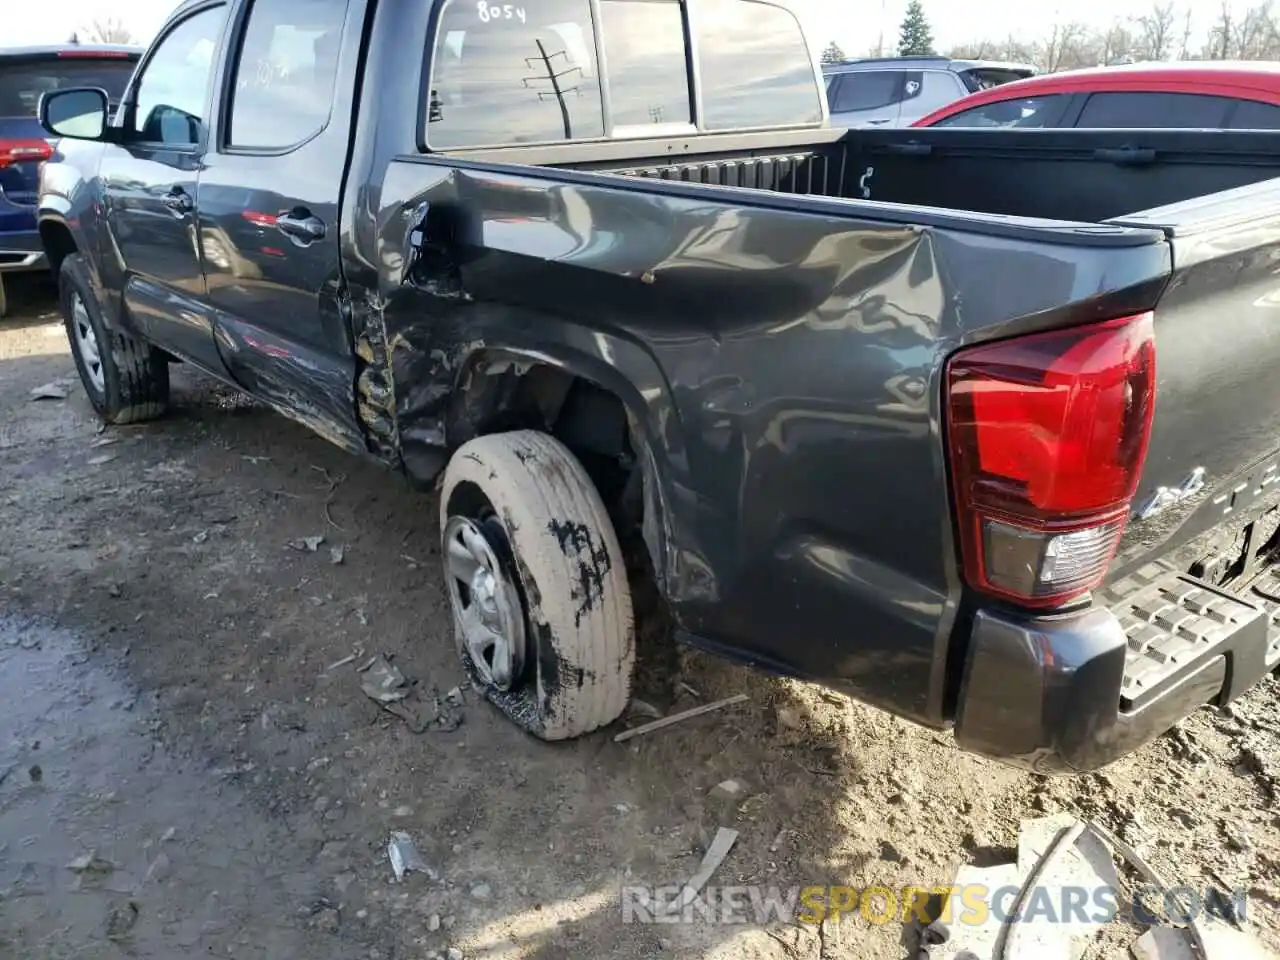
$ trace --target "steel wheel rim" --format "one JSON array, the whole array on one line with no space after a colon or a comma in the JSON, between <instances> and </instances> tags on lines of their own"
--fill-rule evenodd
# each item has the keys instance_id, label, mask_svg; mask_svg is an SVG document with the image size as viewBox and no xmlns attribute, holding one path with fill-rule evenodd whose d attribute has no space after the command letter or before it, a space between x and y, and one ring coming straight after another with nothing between
<instances>
[{"instance_id":1,"label":"steel wheel rim","mask_svg":"<svg viewBox=\"0 0 1280 960\"><path fill-rule=\"evenodd\" d=\"M518 589L506 572L483 524L462 515L448 518L443 535L443 552L449 594L463 645L481 680L501 690L509 690L521 676L525 664L526 638L523 610Z\"/></svg>"},{"instance_id":2,"label":"steel wheel rim","mask_svg":"<svg viewBox=\"0 0 1280 960\"><path fill-rule=\"evenodd\" d=\"M72 311L73 341L84 370L93 388L100 394L105 393L105 382L101 354L95 331L82 297L78 293L74 293L72 299Z\"/></svg>"}]
</instances>

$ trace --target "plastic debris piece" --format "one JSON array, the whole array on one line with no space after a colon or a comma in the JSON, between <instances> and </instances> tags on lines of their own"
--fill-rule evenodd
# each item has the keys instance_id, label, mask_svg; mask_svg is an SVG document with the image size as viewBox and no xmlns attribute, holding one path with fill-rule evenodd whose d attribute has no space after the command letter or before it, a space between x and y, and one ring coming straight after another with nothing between
<instances>
[{"instance_id":1,"label":"plastic debris piece","mask_svg":"<svg viewBox=\"0 0 1280 960\"><path fill-rule=\"evenodd\" d=\"M383 704L391 703L404 699L409 693L406 679L399 669L392 664L382 655L373 658L366 667L362 668L363 672L361 683L362 690L372 699Z\"/></svg>"},{"instance_id":2,"label":"plastic debris piece","mask_svg":"<svg viewBox=\"0 0 1280 960\"><path fill-rule=\"evenodd\" d=\"M670 908L672 912L682 910L686 905L694 900L730 852L738 837L738 831L728 828L720 827L707 850L699 869L683 887L677 899L673 901Z\"/></svg>"},{"instance_id":3,"label":"plastic debris piece","mask_svg":"<svg viewBox=\"0 0 1280 960\"><path fill-rule=\"evenodd\" d=\"M61 400L67 398L68 394L67 388L57 380L37 387L32 390L29 395L30 400L35 401L51 399Z\"/></svg>"},{"instance_id":4,"label":"plastic debris piece","mask_svg":"<svg viewBox=\"0 0 1280 960\"><path fill-rule=\"evenodd\" d=\"M390 834L387 852L396 880L401 881L407 873L414 872L422 873L433 879L437 876L422 857L410 835L403 831L395 831Z\"/></svg>"}]
</instances>

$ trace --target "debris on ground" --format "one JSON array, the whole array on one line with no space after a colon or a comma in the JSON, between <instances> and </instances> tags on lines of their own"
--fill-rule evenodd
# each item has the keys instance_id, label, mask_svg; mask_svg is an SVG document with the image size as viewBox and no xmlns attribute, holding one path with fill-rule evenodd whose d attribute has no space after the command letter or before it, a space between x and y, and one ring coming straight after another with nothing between
<instances>
[{"instance_id":1,"label":"debris on ground","mask_svg":"<svg viewBox=\"0 0 1280 960\"><path fill-rule=\"evenodd\" d=\"M138 919L140 910L138 904L131 900L122 906L113 908L108 915L106 925L106 938L116 941L124 939L130 934Z\"/></svg>"},{"instance_id":2,"label":"debris on ground","mask_svg":"<svg viewBox=\"0 0 1280 960\"><path fill-rule=\"evenodd\" d=\"M1203 953L1197 953L1190 930L1166 926L1153 927L1132 944L1130 950L1134 960L1276 960L1276 955L1266 949L1251 936L1218 924L1204 924L1200 931L1203 944Z\"/></svg>"},{"instance_id":3,"label":"debris on ground","mask_svg":"<svg viewBox=\"0 0 1280 960\"><path fill-rule=\"evenodd\" d=\"M172 864L167 854L160 852L152 861L148 867L145 876L145 880L149 882L160 882L168 878L172 871Z\"/></svg>"},{"instance_id":4,"label":"debris on ground","mask_svg":"<svg viewBox=\"0 0 1280 960\"><path fill-rule=\"evenodd\" d=\"M614 737L614 743L624 742L632 738L662 729L680 722L718 710L728 706L743 702L748 699L747 694L739 694L712 703L706 704L641 725L622 732Z\"/></svg>"},{"instance_id":5,"label":"debris on ground","mask_svg":"<svg viewBox=\"0 0 1280 960\"><path fill-rule=\"evenodd\" d=\"M67 387L61 381L52 381L31 390L29 396L31 401L47 400L51 399L58 400L66 399L68 395Z\"/></svg>"},{"instance_id":6,"label":"debris on ground","mask_svg":"<svg viewBox=\"0 0 1280 960\"><path fill-rule=\"evenodd\" d=\"M67 869L83 877L105 876L115 870L115 864L107 859L98 856L96 851L91 851L72 860L66 865Z\"/></svg>"},{"instance_id":7,"label":"debris on ground","mask_svg":"<svg viewBox=\"0 0 1280 960\"><path fill-rule=\"evenodd\" d=\"M738 831L728 828L720 827L707 849L698 871L686 882L676 900L672 902L668 909L672 913L678 912L695 899L728 855L738 838Z\"/></svg>"},{"instance_id":8,"label":"debris on ground","mask_svg":"<svg viewBox=\"0 0 1280 960\"><path fill-rule=\"evenodd\" d=\"M661 720L665 715L662 710L647 701L634 697L632 697L628 705L627 714L631 716L642 716L647 717L653 720Z\"/></svg>"},{"instance_id":9,"label":"debris on ground","mask_svg":"<svg viewBox=\"0 0 1280 960\"><path fill-rule=\"evenodd\" d=\"M316 535L293 539L287 542L287 546L297 551L313 553L317 552L319 548L325 541L324 535Z\"/></svg>"},{"instance_id":10,"label":"debris on ground","mask_svg":"<svg viewBox=\"0 0 1280 960\"><path fill-rule=\"evenodd\" d=\"M207 529L199 532L192 536L192 542L197 545L205 543L209 537L209 532Z\"/></svg>"},{"instance_id":11,"label":"debris on ground","mask_svg":"<svg viewBox=\"0 0 1280 960\"><path fill-rule=\"evenodd\" d=\"M962 866L954 879L955 890L1018 890L1016 897L996 910L985 911L983 923L956 924L942 935L936 928L926 928L920 956L929 960L954 960L973 956L1003 960L1073 960L1103 924L1080 915L1074 919L1027 908L1038 902L1063 903L1066 889L1116 889L1119 881L1110 852L1099 838L1086 829L1086 825L1067 813L1023 822L1020 829L1016 862L986 867ZM950 915L960 915L964 907L953 903Z\"/></svg>"},{"instance_id":12,"label":"debris on ground","mask_svg":"<svg viewBox=\"0 0 1280 960\"><path fill-rule=\"evenodd\" d=\"M710 795L713 799L737 802L745 795L745 786L738 780L728 779L719 783L710 791Z\"/></svg>"},{"instance_id":13,"label":"debris on ground","mask_svg":"<svg viewBox=\"0 0 1280 960\"><path fill-rule=\"evenodd\" d=\"M1099 824L1090 822L1089 827L1090 831L1104 842L1113 850L1124 858L1149 882L1169 892L1173 889L1161 873L1142 857L1134 847ZM1208 958L1202 921L1191 914L1196 904L1183 904L1183 913L1190 918L1188 932L1193 946L1199 957Z\"/></svg>"},{"instance_id":14,"label":"debris on ground","mask_svg":"<svg viewBox=\"0 0 1280 960\"><path fill-rule=\"evenodd\" d=\"M803 729L804 723L799 710L791 707L780 706L775 709L776 718L779 728L795 731Z\"/></svg>"},{"instance_id":15,"label":"debris on ground","mask_svg":"<svg viewBox=\"0 0 1280 960\"><path fill-rule=\"evenodd\" d=\"M442 709L438 698L424 696L420 690L415 688L408 697L398 701L382 704L385 710L405 722L412 733L421 734L433 729L442 732L450 732L462 724L461 714L455 713L447 715Z\"/></svg>"},{"instance_id":16,"label":"debris on ground","mask_svg":"<svg viewBox=\"0 0 1280 960\"><path fill-rule=\"evenodd\" d=\"M93 456L86 461L89 466L95 466L104 465L117 459L117 454L110 453Z\"/></svg>"},{"instance_id":17,"label":"debris on ground","mask_svg":"<svg viewBox=\"0 0 1280 960\"><path fill-rule=\"evenodd\" d=\"M431 879L436 879L438 875L426 862L419 852L411 836L405 831L393 831L390 835L387 850L393 872L397 881L402 881L406 873L415 872L425 874Z\"/></svg>"},{"instance_id":18,"label":"debris on ground","mask_svg":"<svg viewBox=\"0 0 1280 960\"><path fill-rule=\"evenodd\" d=\"M377 655L359 669L362 675L361 687L367 696L384 705L404 699L410 692L406 678L401 671L381 655Z\"/></svg>"},{"instance_id":19,"label":"debris on ground","mask_svg":"<svg viewBox=\"0 0 1280 960\"><path fill-rule=\"evenodd\" d=\"M460 688L454 687L442 700L435 692L427 693L421 687L410 682L402 672L381 655L376 655L357 669L362 674L361 687L366 695L381 705L383 709L404 721L413 733L421 734L431 730L438 732L450 732L457 729L463 723L463 696ZM348 661L340 661L334 666L339 666Z\"/></svg>"},{"instance_id":20,"label":"debris on ground","mask_svg":"<svg viewBox=\"0 0 1280 960\"><path fill-rule=\"evenodd\" d=\"M330 563L333 565L341 565L345 560L346 547L342 545L338 545L330 548Z\"/></svg>"},{"instance_id":21,"label":"debris on ground","mask_svg":"<svg viewBox=\"0 0 1280 960\"><path fill-rule=\"evenodd\" d=\"M332 663L327 667L325 672L329 672L354 662L357 658L357 654L354 653Z\"/></svg>"}]
</instances>

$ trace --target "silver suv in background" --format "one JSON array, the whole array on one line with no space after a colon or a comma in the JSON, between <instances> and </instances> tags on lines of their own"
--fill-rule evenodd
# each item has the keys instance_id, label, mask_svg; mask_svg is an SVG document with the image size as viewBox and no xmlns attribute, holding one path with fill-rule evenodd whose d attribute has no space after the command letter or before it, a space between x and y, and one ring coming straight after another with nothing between
<instances>
[{"instance_id":1,"label":"silver suv in background","mask_svg":"<svg viewBox=\"0 0 1280 960\"><path fill-rule=\"evenodd\" d=\"M908 126L939 108L971 93L1035 75L1038 71L1031 65L955 59L944 57L894 57L852 60L822 65L832 125L850 127L874 125L891 127Z\"/></svg>"}]
</instances>

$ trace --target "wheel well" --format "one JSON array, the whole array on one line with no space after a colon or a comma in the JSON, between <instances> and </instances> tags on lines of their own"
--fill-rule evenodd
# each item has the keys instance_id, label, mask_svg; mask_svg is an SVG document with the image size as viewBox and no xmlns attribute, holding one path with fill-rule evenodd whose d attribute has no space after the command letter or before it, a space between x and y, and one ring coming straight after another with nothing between
<instances>
[{"instance_id":1,"label":"wheel well","mask_svg":"<svg viewBox=\"0 0 1280 960\"><path fill-rule=\"evenodd\" d=\"M653 538L656 517L646 517L647 505L656 493L645 486L657 480L647 475L644 440L618 395L587 379L545 363L489 359L473 366L462 383L448 427L451 445L455 447L479 435L518 429L534 429L554 435L580 460L601 495L628 559L640 552L656 566L658 556Z\"/></svg>"},{"instance_id":2,"label":"wheel well","mask_svg":"<svg viewBox=\"0 0 1280 960\"><path fill-rule=\"evenodd\" d=\"M39 233L48 258L50 268L54 276L58 276L62 262L68 256L76 252L77 247L70 231L65 225L56 222L46 221L39 224Z\"/></svg>"}]
</instances>

